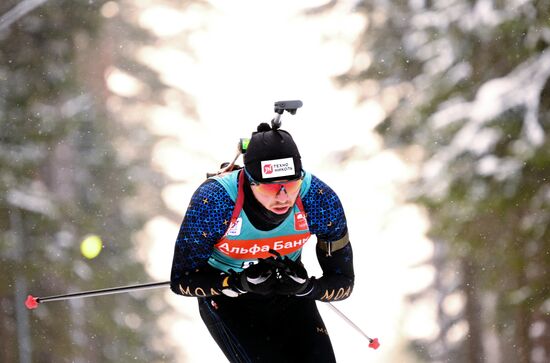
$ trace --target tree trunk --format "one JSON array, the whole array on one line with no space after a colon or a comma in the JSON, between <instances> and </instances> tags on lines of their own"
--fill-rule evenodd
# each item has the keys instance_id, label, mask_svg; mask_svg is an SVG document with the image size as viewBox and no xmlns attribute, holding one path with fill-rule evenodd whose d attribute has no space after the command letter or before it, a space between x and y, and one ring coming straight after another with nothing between
<instances>
[{"instance_id":1,"label":"tree trunk","mask_svg":"<svg viewBox=\"0 0 550 363\"><path fill-rule=\"evenodd\" d=\"M464 279L463 282L463 289L466 295L465 314L465 318L468 322L469 330L465 344L468 360L469 363L483 363L485 358L482 340L483 335L482 316L481 304L479 300L479 294L476 279L477 273L477 269L471 260L466 259L461 262Z\"/></svg>"}]
</instances>

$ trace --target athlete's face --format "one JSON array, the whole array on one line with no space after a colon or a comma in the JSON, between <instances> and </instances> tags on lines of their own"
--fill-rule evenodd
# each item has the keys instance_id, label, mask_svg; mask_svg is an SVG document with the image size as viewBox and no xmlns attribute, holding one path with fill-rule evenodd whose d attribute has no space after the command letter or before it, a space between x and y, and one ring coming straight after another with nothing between
<instances>
[{"instance_id":1,"label":"athlete's face","mask_svg":"<svg viewBox=\"0 0 550 363\"><path fill-rule=\"evenodd\" d=\"M277 214L285 214L294 204L299 194L303 178L292 180L285 180L263 183L254 180L250 174L245 170L245 174L250 184L253 194L260 204L270 211Z\"/></svg>"},{"instance_id":2,"label":"athlete's face","mask_svg":"<svg viewBox=\"0 0 550 363\"><path fill-rule=\"evenodd\" d=\"M279 214L285 214L294 204L301 188L285 188L284 184L274 184L278 187L268 194L262 189L262 185L251 185L252 191L255 197L265 208L274 213ZM301 184L301 179L300 181L295 181ZM275 189L274 185L272 189Z\"/></svg>"}]
</instances>

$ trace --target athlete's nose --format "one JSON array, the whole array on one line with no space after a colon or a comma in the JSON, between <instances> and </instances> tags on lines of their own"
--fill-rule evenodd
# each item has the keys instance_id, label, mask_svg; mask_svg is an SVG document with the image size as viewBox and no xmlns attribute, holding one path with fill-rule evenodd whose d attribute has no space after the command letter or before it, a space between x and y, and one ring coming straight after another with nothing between
<instances>
[{"instance_id":1,"label":"athlete's nose","mask_svg":"<svg viewBox=\"0 0 550 363\"><path fill-rule=\"evenodd\" d=\"M280 200L284 200L288 199L288 193L286 189L282 184L281 187L279 191L278 191L276 195L276 199Z\"/></svg>"}]
</instances>

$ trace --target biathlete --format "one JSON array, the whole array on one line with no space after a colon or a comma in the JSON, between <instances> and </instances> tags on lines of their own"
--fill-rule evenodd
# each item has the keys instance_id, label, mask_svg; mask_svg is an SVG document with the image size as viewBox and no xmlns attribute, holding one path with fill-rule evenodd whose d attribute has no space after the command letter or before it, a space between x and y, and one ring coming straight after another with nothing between
<instances>
[{"instance_id":1,"label":"biathlete","mask_svg":"<svg viewBox=\"0 0 550 363\"><path fill-rule=\"evenodd\" d=\"M352 293L354 282L353 256L344 210L338 196L328 185L303 168L299 151L290 133L263 122L252 135L244 156L244 166L209 178L194 192L177 236L171 273L171 289L176 294L197 298L201 317L212 336L230 362L336 362L329 334L316 306L316 301L328 302L346 299ZM302 249L312 234L317 237L316 254L323 274L319 277L310 276L301 261Z\"/></svg>"}]
</instances>

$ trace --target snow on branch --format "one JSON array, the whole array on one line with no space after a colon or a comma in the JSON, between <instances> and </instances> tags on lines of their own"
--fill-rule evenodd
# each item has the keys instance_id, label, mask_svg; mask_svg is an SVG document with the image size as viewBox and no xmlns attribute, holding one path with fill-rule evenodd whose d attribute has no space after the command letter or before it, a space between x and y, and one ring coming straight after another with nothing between
<instances>
[{"instance_id":1,"label":"snow on branch","mask_svg":"<svg viewBox=\"0 0 550 363\"><path fill-rule=\"evenodd\" d=\"M475 98L472 102L465 102L451 103L431 116L430 123L437 128L462 120L469 120L455 138L452 143L458 152L463 151L472 141L483 125L509 110L520 107L525 108L524 129L526 138L535 145L541 145L544 140L544 132L538 120L538 113L541 94L545 84L550 76L550 51L539 55L523 63L506 76L488 81L479 88Z\"/></svg>"},{"instance_id":2,"label":"snow on branch","mask_svg":"<svg viewBox=\"0 0 550 363\"><path fill-rule=\"evenodd\" d=\"M544 131L538 120L539 106L542 92L547 81L550 77L550 52L544 52L522 63L506 76L488 81L479 88L473 101L469 102L459 98L451 100L442 105L441 109L430 117L428 123L436 130L456 122L466 121L456 134L448 146L442 148L425 164L424 178L434 181L442 177L442 173L453 159L465 152L471 152L477 155L484 155L497 141L500 136L496 130L490 130L483 127L488 123L509 110L520 108L524 110L523 135L527 143L536 147L543 144L545 137Z\"/></svg>"},{"instance_id":3,"label":"snow on branch","mask_svg":"<svg viewBox=\"0 0 550 363\"><path fill-rule=\"evenodd\" d=\"M18 208L47 216L54 220L58 214L58 211L56 207L46 194L28 190L23 191L15 189L7 191L7 200L9 204Z\"/></svg>"}]
</instances>

